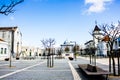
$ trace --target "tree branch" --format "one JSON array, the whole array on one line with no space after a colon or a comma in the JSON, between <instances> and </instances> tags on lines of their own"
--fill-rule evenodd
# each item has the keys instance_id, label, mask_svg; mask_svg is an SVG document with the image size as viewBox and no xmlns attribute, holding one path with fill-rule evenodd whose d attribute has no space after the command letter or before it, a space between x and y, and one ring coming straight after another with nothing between
<instances>
[{"instance_id":1,"label":"tree branch","mask_svg":"<svg viewBox=\"0 0 120 80\"><path fill-rule=\"evenodd\" d=\"M7 3L5 4L1 4L2 6L0 8L0 14L8 15L10 13L14 13L15 10L13 10L14 7L19 4L23 2L25 0L10 0L10 3L5 2Z\"/></svg>"}]
</instances>

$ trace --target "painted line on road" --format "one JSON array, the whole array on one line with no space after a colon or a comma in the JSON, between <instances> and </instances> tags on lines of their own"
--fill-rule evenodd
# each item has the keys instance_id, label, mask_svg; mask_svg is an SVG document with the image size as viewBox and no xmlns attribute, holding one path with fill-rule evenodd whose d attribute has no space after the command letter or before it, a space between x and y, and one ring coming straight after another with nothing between
<instances>
[{"instance_id":1,"label":"painted line on road","mask_svg":"<svg viewBox=\"0 0 120 80\"><path fill-rule=\"evenodd\" d=\"M74 68L70 62L69 60L68 63L71 69L74 79L75 80L81 80L81 79L77 72Z\"/></svg>"},{"instance_id":2,"label":"painted line on road","mask_svg":"<svg viewBox=\"0 0 120 80\"><path fill-rule=\"evenodd\" d=\"M22 69L18 70L15 71L4 75L0 76L0 79L4 78L11 75L15 74L28 69L42 64L46 62L42 62L37 64L36 64Z\"/></svg>"},{"instance_id":3,"label":"painted line on road","mask_svg":"<svg viewBox=\"0 0 120 80\"><path fill-rule=\"evenodd\" d=\"M0 64L0 66L8 65L10 64Z\"/></svg>"}]
</instances>

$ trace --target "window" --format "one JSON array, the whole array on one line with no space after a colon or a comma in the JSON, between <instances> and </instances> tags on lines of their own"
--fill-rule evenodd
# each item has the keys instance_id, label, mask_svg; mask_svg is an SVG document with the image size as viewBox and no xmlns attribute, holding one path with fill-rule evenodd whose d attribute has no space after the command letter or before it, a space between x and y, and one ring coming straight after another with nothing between
<instances>
[{"instance_id":1,"label":"window","mask_svg":"<svg viewBox=\"0 0 120 80\"><path fill-rule=\"evenodd\" d=\"M29 55L30 57L31 55L31 51Z\"/></svg>"},{"instance_id":2,"label":"window","mask_svg":"<svg viewBox=\"0 0 120 80\"><path fill-rule=\"evenodd\" d=\"M4 54L7 54L7 48L4 49Z\"/></svg>"},{"instance_id":3,"label":"window","mask_svg":"<svg viewBox=\"0 0 120 80\"><path fill-rule=\"evenodd\" d=\"M1 54L3 54L3 48L1 48Z\"/></svg>"},{"instance_id":4,"label":"window","mask_svg":"<svg viewBox=\"0 0 120 80\"><path fill-rule=\"evenodd\" d=\"M32 55L31 48L30 50L30 57Z\"/></svg>"}]
</instances>

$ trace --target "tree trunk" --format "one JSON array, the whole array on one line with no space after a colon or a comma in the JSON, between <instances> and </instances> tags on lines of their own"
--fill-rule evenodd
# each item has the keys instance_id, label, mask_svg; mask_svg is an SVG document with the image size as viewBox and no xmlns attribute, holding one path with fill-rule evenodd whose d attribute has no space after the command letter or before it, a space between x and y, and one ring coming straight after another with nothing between
<instances>
[{"instance_id":1,"label":"tree trunk","mask_svg":"<svg viewBox=\"0 0 120 80\"><path fill-rule=\"evenodd\" d=\"M50 67L50 50L49 48L48 53L47 64L48 67Z\"/></svg>"},{"instance_id":2,"label":"tree trunk","mask_svg":"<svg viewBox=\"0 0 120 80\"><path fill-rule=\"evenodd\" d=\"M119 55L119 51L117 52L118 56L118 76L120 76L120 66Z\"/></svg>"},{"instance_id":3,"label":"tree trunk","mask_svg":"<svg viewBox=\"0 0 120 80\"><path fill-rule=\"evenodd\" d=\"M94 54L94 66L96 66L96 56Z\"/></svg>"},{"instance_id":4,"label":"tree trunk","mask_svg":"<svg viewBox=\"0 0 120 80\"><path fill-rule=\"evenodd\" d=\"M112 54L112 58L113 66L113 75L116 76L116 72L115 63L114 56Z\"/></svg>"},{"instance_id":5,"label":"tree trunk","mask_svg":"<svg viewBox=\"0 0 120 80\"><path fill-rule=\"evenodd\" d=\"M91 63L91 55L89 55L90 57L90 65Z\"/></svg>"},{"instance_id":6,"label":"tree trunk","mask_svg":"<svg viewBox=\"0 0 120 80\"><path fill-rule=\"evenodd\" d=\"M111 55L109 53L109 72L111 72Z\"/></svg>"},{"instance_id":7,"label":"tree trunk","mask_svg":"<svg viewBox=\"0 0 120 80\"><path fill-rule=\"evenodd\" d=\"M54 59L53 55L54 56L52 53L52 67L54 66L54 60L53 59Z\"/></svg>"},{"instance_id":8,"label":"tree trunk","mask_svg":"<svg viewBox=\"0 0 120 80\"><path fill-rule=\"evenodd\" d=\"M49 55L47 55L47 67L49 67Z\"/></svg>"},{"instance_id":9,"label":"tree trunk","mask_svg":"<svg viewBox=\"0 0 120 80\"><path fill-rule=\"evenodd\" d=\"M110 55L112 60L113 66L113 75L116 76L116 71L115 64L114 53L115 53L113 49L113 43L110 47Z\"/></svg>"},{"instance_id":10,"label":"tree trunk","mask_svg":"<svg viewBox=\"0 0 120 80\"><path fill-rule=\"evenodd\" d=\"M50 54L50 62L49 67L52 67L52 62L51 61L52 59Z\"/></svg>"}]
</instances>

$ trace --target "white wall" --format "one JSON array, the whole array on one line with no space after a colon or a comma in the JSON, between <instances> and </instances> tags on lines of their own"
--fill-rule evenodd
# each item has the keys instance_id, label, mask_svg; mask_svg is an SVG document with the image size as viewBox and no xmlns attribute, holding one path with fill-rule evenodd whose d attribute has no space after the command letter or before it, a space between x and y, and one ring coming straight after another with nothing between
<instances>
[{"instance_id":1,"label":"white wall","mask_svg":"<svg viewBox=\"0 0 120 80\"><path fill-rule=\"evenodd\" d=\"M4 60L5 58L9 58L10 56L10 49L8 48L8 44L5 42L1 42L0 40L0 60Z\"/></svg>"}]
</instances>

